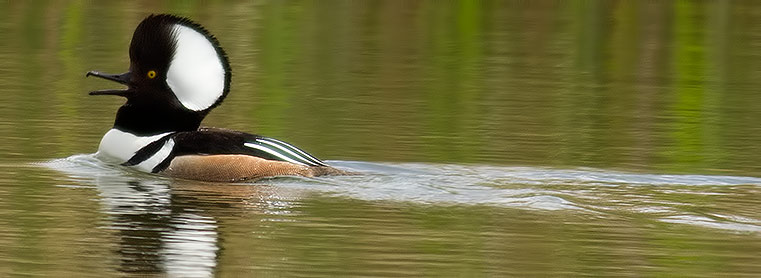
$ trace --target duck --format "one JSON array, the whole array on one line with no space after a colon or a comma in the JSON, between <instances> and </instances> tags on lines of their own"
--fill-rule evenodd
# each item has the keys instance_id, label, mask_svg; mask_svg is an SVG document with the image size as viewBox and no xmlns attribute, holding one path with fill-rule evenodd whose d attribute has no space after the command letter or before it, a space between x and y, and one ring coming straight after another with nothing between
<instances>
[{"instance_id":1,"label":"duck","mask_svg":"<svg viewBox=\"0 0 761 278\"><path fill-rule=\"evenodd\" d=\"M125 85L126 89L108 89L89 92L93 96L107 95L125 97L126 101L117 111L113 126L102 138L95 156L104 161L121 165L141 171L175 178L216 182L234 182L280 176L294 176L313 177L327 175L342 175L347 173L328 164L294 145L272 138L229 129L200 126L203 119L215 108L221 104L230 91L231 71L227 55L216 38L204 27L188 18L169 14L152 14L143 19L135 29L129 47L130 62L128 71L120 74L111 74L94 71L87 72L85 77L97 77Z\"/></svg>"}]
</instances>

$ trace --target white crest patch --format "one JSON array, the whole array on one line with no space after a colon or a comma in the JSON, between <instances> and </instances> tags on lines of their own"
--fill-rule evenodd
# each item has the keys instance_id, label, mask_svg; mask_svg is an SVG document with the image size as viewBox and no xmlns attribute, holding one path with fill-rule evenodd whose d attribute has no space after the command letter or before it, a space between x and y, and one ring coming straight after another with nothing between
<instances>
[{"instance_id":1,"label":"white crest patch","mask_svg":"<svg viewBox=\"0 0 761 278\"><path fill-rule=\"evenodd\" d=\"M176 37L176 50L168 69L166 82L183 106L191 110L198 111L204 110L210 107L222 96L225 85L225 71L222 61L211 42L202 34L192 28L176 24L173 31Z\"/></svg>"}]
</instances>

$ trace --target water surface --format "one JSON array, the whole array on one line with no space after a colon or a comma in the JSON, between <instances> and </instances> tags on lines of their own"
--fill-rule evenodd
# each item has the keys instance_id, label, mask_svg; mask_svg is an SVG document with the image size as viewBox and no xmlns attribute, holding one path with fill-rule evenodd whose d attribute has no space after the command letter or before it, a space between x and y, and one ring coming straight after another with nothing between
<instances>
[{"instance_id":1,"label":"water surface","mask_svg":"<svg viewBox=\"0 0 761 278\"><path fill-rule=\"evenodd\" d=\"M641 1L561 1L393 2L381 1L255 2L139 2L117 3L10 1L0 6L0 126L0 276L106 277L115 276L237 277L244 276L454 276L753 277L760 274L761 196L761 85L761 5L751 1L663 2ZM124 72L128 65L127 48L134 26L151 12L170 12L195 18L216 35L230 58L234 75L230 97L205 120L206 125L236 129L278 138L299 146L338 167L364 173L357 176L309 178L275 178L237 185L167 179L106 164L91 156L124 99L86 96L88 91L113 87L112 83L83 77L86 71Z\"/></svg>"}]
</instances>

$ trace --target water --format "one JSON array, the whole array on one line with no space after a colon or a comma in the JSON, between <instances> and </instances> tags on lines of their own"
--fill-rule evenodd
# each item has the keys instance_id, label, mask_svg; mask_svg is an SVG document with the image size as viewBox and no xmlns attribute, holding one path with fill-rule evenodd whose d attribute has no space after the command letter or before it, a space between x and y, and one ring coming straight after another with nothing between
<instances>
[{"instance_id":1,"label":"water","mask_svg":"<svg viewBox=\"0 0 761 278\"><path fill-rule=\"evenodd\" d=\"M599 276L755 277L761 273L757 255L761 253L761 155L761 95L757 93L761 80L761 5L751 1L663 2L641 1L571 1L391 2L379 1L144 3L1 2L0 6L0 129L0 276L104 277L119 276L235 277L260 276L496 276L500 277ZM85 92L112 87L108 82L83 78L86 71L124 72L128 63L126 49L134 26L149 12L170 12L190 16L214 32L229 55L234 73L230 97L205 120L206 125L242 130L287 140L341 168L362 172L358 176L268 179L244 184L222 184L167 179L106 164L91 156L123 99L87 96Z\"/></svg>"}]
</instances>

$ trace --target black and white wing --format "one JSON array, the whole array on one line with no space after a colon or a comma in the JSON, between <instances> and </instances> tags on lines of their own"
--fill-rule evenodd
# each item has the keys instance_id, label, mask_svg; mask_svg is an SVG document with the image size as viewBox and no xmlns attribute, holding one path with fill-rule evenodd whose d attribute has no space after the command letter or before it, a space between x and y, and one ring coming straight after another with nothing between
<instances>
[{"instance_id":1,"label":"black and white wing","mask_svg":"<svg viewBox=\"0 0 761 278\"><path fill-rule=\"evenodd\" d=\"M274 160L278 160L306 166L328 166L327 164L304 151L290 144L276 139L259 136L254 136L254 138L250 138L243 143L243 146L251 150L255 150L253 155Z\"/></svg>"},{"instance_id":2,"label":"black and white wing","mask_svg":"<svg viewBox=\"0 0 761 278\"><path fill-rule=\"evenodd\" d=\"M151 143L136 152L134 156L122 165L128 166L143 165L149 160L155 160L157 152L169 152L161 155L162 160L151 163L151 172L156 173L166 169L174 157L186 155L248 155L271 160L288 162L305 166L329 166L325 163L304 151L288 143L275 139L232 130L213 128L202 128L196 131L173 133ZM170 144L171 152L166 148Z\"/></svg>"}]
</instances>

